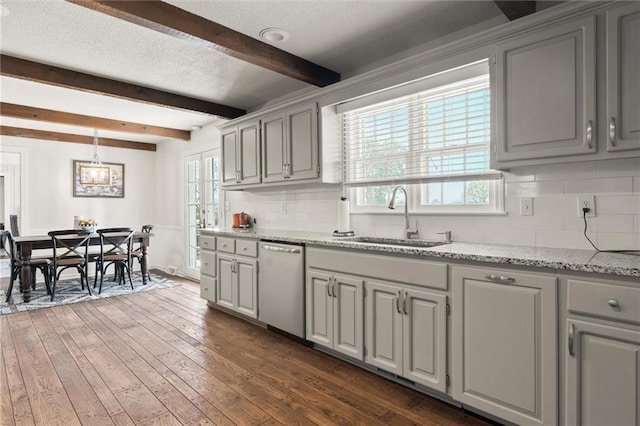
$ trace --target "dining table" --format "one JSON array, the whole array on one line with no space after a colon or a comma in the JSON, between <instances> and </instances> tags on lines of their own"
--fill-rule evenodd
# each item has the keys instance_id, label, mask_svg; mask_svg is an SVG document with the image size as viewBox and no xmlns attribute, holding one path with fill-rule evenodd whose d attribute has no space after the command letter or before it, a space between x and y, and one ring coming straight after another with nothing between
<instances>
[{"instance_id":1,"label":"dining table","mask_svg":"<svg viewBox=\"0 0 640 426\"><path fill-rule=\"evenodd\" d=\"M18 236L14 237L17 253L21 261L21 288L23 300L26 304L30 302L31 294L31 269L29 264L34 250L42 250L53 249L53 241L51 237L47 235L36 235L32 236ZM150 242L150 238L153 234L146 232L136 231L132 239L134 243L139 243L141 248L141 268L143 285L147 285L148 261L147 250ZM90 236L89 245L93 246L97 246L101 245L99 233L94 233Z\"/></svg>"}]
</instances>

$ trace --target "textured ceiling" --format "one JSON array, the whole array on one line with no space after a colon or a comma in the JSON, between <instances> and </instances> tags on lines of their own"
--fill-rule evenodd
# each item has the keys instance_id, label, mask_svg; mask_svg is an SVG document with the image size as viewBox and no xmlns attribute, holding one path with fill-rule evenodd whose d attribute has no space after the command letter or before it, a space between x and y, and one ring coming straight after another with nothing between
<instances>
[{"instance_id":1,"label":"textured ceiling","mask_svg":"<svg viewBox=\"0 0 640 426\"><path fill-rule=\"evenodd\" d=\"M0 18L0 52L9 55L249 110L254 109L274 99L308 88L307 84L232 58L215 51L144 28L61 0L39 1L2 1L1 5L10 11ZM316 0L281 1L183 1L169 0L171 4L256 38L261 30L268 27L282 28L290 33L290 38L276 47L341 73L345 77L382 64L387 58L472 26L484 27L507 21L492 1L446 1L362 0L358 1ZM2 77L0 81L0 101L184 129L216 121L215 117L157 107ZM76 133L91 134L91 129L79 129ZM15 125L14 121L2 118L4 125ZM148 141L148 137L133 137L127 139Z\"/></svg>"}]
</instances>

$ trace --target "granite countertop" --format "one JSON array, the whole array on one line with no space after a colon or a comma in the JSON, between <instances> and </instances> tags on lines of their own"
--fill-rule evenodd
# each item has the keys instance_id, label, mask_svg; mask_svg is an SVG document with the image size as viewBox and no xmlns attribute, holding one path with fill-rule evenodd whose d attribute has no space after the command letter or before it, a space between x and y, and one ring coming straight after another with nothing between
<instances>
[{"instance_id":1,"label":"granite countertop","mask_svg":"<svg viewBox=\"0 0 640 426\"><path fill-rule=\"evenodd\" d=\"M400 246L381 243L376 244L359 242L349 238L333 238L330 234L280 230L260 230L238 231L231 229L203 229L201 232L234 237L246 237L290 243L306 244L320 246L335 247L420 256L536 267L563 270L607 274L617 276L640 277L640 255L598 252L591 250L564 249L537 247L455 242L429 247Z\"/></svg>"}]
</instances>

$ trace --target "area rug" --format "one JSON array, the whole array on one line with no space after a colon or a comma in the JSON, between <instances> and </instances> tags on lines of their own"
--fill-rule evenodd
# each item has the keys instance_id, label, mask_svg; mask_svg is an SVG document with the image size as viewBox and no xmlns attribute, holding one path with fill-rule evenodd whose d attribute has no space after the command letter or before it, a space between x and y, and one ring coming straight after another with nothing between
<instances>
[{"instance_id":1,"label":"area rug","mask_svg":"<svg viewBox=\"0 0 640 426\"><path fill-rule=\"evenodd\" d=\"M9 304L5 302L6 294L4 289L0 289L0 315L67 304L128 294L176 286L180 284L164 277L151 274L151 281L143 285L140 273L135 273L132 278L134 289L132 290L128 280L125 286L112 281L104 281L101 294L97 294L97 287L90 296L86 288L82 290L79 279L62 281L58 282L54 301L47 295L44 283L38 283L36 290L31 290L31 299L30 303L24 303L16 281ZM92 279L89 284L92 285Z\"/></svg>"}]
</instances>

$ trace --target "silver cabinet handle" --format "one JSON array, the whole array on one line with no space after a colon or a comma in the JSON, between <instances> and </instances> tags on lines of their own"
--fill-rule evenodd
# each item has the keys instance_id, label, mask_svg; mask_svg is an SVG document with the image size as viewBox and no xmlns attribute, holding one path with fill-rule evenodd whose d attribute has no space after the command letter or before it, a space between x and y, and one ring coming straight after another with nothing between
<instances>
[{"instance_id":1,"label":"silver cabinet handle","mask_svg":"<svg viewBox=\"0 0 640 426\"><path fill-rule=\"evenodd\" d=\"M593 124L592 120L589 120L587 124L586 131L586 140L589 150L593 147L592 143L593 137Z\"/></svg>"},{"instance_id":2,"label":"silver cabinet handle","mask_svg":"<svg viewBox=\"0 0 640 426\"><path fill-rule=\"evenodd\" d=\"M333 278L334 277L330 277L327 282L327 293L328 297L332 297L331 290L331 285Z\"/></svg>"},{"instance_id":3,"label":"silver cabinet handle","mask_svg":"<svg viewBox=\"0 0 640 426\"><path fill-rule=\"evenodd\" d=\"M398 314L400 314L402 313L400 309L400 303L401 295L401 291L399 290L397 294L396 303L396 309Z\"/></svg>"},{"instance_id":4,"label":"silver cabinet handle","mask_svg":"<svg viewBox=\"0 0 640 426\"><path fill-rule=\"evenodd\" d=\"M486 277L485 278L492 281L502 283L513 283L517 280L514 278L492 274L488 274L484 276Z\"/></svg>"},{"instance_id":5,"label":"silver cabinet handle","mask_svg":"<svg viewBox=\"0 0 640 426\"><path fill-rule=\"evenodd\" d=\"M337 297L336 290L336 285L337 281L335 277L333 277L332 284L332 295L335 299Z\"/></svg>"},{"instance_id":6,"label":"silver cabinet handle","mask_svg":"<svg viewBox=\"0 0 640 426\"><path fill-rule=\"evenodd\" d=\"M615 299L612 299L608 300L608 305L614 310L616 310L620 308L620 303Z\"/></svg>"},{"instance_id":7,"label":"silver cabinet handle","mask_svg":"<svg viewBox=\"0 0 640 426\"><path fill-rule=\"evenodd\" d=\"M612 147L616 145L616 128L615 117L611 117L609 123L609 136L610 146L613 146Z\"/></svg>"},{"instance_id":8,"label":"silver cabinet handle","mask_svg":"<svg viewBox=\"0 0 640 426\"><path fill-rule=\"evenodd\" d=\"M240 171L237 171L236 174L236 183L240 183L241 182Z\"/></svg>"},{"instance_id":9,"label":"silver cabinet handle","mask_svg":"<svg viewBox=\"0 0 640 426\"><path fill-rule=\"evenodd\" d=\"M286 163L283 163L282 167L282 171L283 179L286 179Z\"/></svg>"},{"instance_id":10,"label":"silver cabinet handle","mask_svg":"<svg viewBox=\"0 0 640 426\"><path fill-rule=\"evenodd\" d=\"M270 245L264 244L260 247L264 250L285 253L292 253L297 254L302 252L302 248L288 248ZM246 248L242 249L246 251Z\"/></svg>"},{"instance_id":11,"label":"silver cabinet handle","mask_svg":"<svg viewBox=\"0 0 640 426\"><path fill-rule=\"evenodd\" d=\"M408 315L407 306L407 302L408 296L405 290L404 294L403 303L403 311L405 315Z\"/></svg>"},{"instance_id":12,"label":"silver cabinet handle","mask_svg":"<svg viewBox=\"0 0 640 426\"><path fill-rule=\"evenodd\" d=\"M575 329L574 324L570 324L569 326L568 335L568 350L569 354L571 357L575 357L574 344L574 339Z\"/></svg>"}]
</instances>

